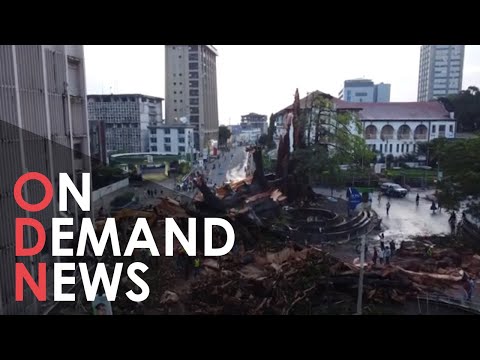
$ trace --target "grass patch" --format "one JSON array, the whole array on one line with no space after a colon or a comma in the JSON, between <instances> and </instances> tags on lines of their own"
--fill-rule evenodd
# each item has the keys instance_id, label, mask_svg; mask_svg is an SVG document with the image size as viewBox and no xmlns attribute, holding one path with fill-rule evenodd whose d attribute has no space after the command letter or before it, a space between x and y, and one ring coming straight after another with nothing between
<instances>
[{"instance_id":1,"label":"grass patch","mask_svg":"<svg viewBox=\"0 0 480 360\"><path fill-rule=\"evenodd\" d=\"M158 172L154 173L149 173L143 174L143 179L146 181L152 181L159 182L163 181L168 178L167 177L164 172Z\"/></svg>"},{"instance_id":2,"label":"grass patch","mask_svg":"<svg viewBox=\"0 0 480 360\"><path fill-rule=\"evenodd\" d=\"M425 177L429 178L433 178L437 177L437 171L435 170L413 169L390 169L387 171L387 175L391 177L399 176L414 177L421 178Z\"/></svg>"}]
</instances>

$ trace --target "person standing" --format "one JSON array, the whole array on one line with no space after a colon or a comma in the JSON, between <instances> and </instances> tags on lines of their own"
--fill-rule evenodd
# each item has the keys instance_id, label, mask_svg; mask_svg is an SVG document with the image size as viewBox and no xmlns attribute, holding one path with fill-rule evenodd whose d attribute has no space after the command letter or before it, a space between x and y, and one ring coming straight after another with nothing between
<instances>
[{"instance_id":1,"label":"person standing","mask_svg":"<svg viewBox=\"0 0 480 360\"><path fill-rule=\"evenodd\" d=\"M396 248L395 243L396 242L392 239L389 244L390 246L390 248L391 254L390 256L392 259L395 253Z\"/></svg>"},{"instance_id":2,"label":"person standing","mask_svg":"<svg viewBox=\"0 0 480 360\"><path fill-rule=\"evenodd\" d=\"M417 192L416 199L416 206L418 207L419 206L419 202L420 198L419 194Z\"/></svg>"},{"instance_id":3,"label":"person standing","mask_svg":"<svg viewBox=\"0 0 480 360\"><path fill-rule=\"evenodd\" d=\"M372 256L373 265L376 265L378 256L377 248L375 247L374 246L373 253L373 258Z\"/></svg>"},{"instance_id":4,"label":"person standing","mask_svg":"<svg viewBox=\"0 0 480 360\"><path fill-rule=\"evenodd\" d=\"M389 247L390 246L386 246L385 251L384 258L385 256L385 264L388 265L390 264L391 251Z\"/></svg>"},{"instance_id":5,"label":"person standing","mask_svg":"<svg viewBox=\"0 0 480 360\"><path fill-rule=\"evenodd\" d=\"M380 250L378 252L378 256L380 265L383 265L384 259L384 251L381 247Z\"/></svg>"},{"instance_id":6,"label":"person standing","mask_svg":"<svg viewBox=\"0 0 480 360\"><path fill-rule=\"evenodd\" d=\"M390 205L391 207L389 200L386 205L386 213L388 217L389 215Z\"/></svg>"}]
</instances>

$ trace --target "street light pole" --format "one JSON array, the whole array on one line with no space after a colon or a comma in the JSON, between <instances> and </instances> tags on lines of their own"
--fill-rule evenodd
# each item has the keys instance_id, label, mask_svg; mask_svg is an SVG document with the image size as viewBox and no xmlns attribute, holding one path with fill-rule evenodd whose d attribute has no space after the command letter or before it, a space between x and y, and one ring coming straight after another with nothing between
<instances>
[{"instance_id":1,"label":"street light pole","mask_svg":"<svg viewBox=\"0 0 480 360\"><path fill-rule=\"evenodd\" d=\"M360 271L358 288L357 305L357 311L356 315L362 315L362 308L363 286L364 269L365 255L366 237L364 234L362 237L361 243L360 264Z\"/></svg>"}]
</instances>

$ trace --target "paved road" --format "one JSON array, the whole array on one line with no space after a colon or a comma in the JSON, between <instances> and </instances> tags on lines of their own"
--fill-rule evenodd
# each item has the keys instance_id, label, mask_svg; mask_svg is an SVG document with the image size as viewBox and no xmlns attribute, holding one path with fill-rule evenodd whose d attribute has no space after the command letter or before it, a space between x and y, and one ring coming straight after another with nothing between
<instances>
[{"instance_id":1,"label":"paved road","mask_svg":"<svg viewBox=\"0 0 480 360\"><path fill-rule=\"evenodd\" d=\"M378 202L378 193L374 194L372 206L375 211L383 218L382 222L386 229L384 233L386 238L394 238L398 241L407 239L411 236L423 235L446 234L450 233L450 227L448 223L449 214L443 211L432 214L430 208L431 202L424 199L426 192L418 192L421 199L418 207L416 206L415 199L417 192L411 191L406 197L401 199L395 198L390 199L391 208L388 215L386 215L386 206L388 199L384 196Z\"/></svg>"},{"instance_id":2,"label":"paved road","mask_svg":"<svg viewBox=\"0 0 480 360\"><path fill-rule=\"evenodd\" d=\"M221 155L220 158L213 163L208 164L208 169L207 176L209 180L209 183L220 185L226 181L233 181L242 179L246 177L245 168L247 166L248 158L248 154L245 150L245 147L236 147ZM215 164L215 169L211 169L213 164Z\"/></svg>"}]
</instances>

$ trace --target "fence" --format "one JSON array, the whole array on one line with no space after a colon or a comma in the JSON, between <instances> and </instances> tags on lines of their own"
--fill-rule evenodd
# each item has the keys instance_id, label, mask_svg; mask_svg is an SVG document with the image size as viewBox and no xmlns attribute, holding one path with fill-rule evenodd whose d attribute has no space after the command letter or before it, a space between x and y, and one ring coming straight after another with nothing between
<instances>
[{"instance_id":1,"label":"fence","mask_svg":"<svg viewBox=\"0 0 480 360\"><path fill-rule=\"evenodd\" d=\"M92 201L94 202L105 196L110 194L118 190L129 186L129 180L130 179L126 178L122 180L109 185L105 187L99 189L92 192Z\"/></svg>"}]
</instances>

